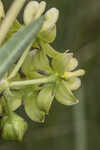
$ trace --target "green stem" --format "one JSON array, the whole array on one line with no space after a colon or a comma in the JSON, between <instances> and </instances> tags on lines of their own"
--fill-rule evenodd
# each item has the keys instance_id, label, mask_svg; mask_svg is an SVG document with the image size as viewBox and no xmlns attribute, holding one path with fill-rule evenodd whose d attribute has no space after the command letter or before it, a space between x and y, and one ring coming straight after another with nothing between
<instances>
[{"instance_id":1,"label":"green stem","mask_svg":"<svg viewBox=\"0 0 100 150\"><path fill-rule=\"evenodd\" d=\"M40 45L46 54L51 57L55 57L55 56L60 54L60 52L59 52L54 49L48 44L45 43L41 41L39 41L40 43Z\"/></svg>"},{"instance_id":2,"label":"green stem","mask_svg":"<svg viewBox=\"0 0 100 150\"><path fill-rule=\"evenodd\" d=\"M9 79L13 78L17 73L22 65L31 47L31 44L30 44L27 49L26 49L21 57L18 62L14 69L8 78Z\"/></svg>"},{"instance_id":3,"label":"green stem","mask_svg":"<svg viewBox=\"0 0 100 150\"><path fill-rule=\"evenodd\" d=\"M15 0L12 5L10 9L8 10L7 14L2 22L2 24L0 26L0 45L1 45L5 38L10 28L15 20L17 16L24 4L26 0Z\"/></svg>"},{"instance_id":4,"label":"green stem","mask_svg":"<svg viewBox=\"0 0 100 150\"><path fill-rule=\"evenodd\" d=\"M85 100L84 93L84 87L83 87L77 92L79 93L77 93L80 100L80 103L78 105L74 106L73 113L74 121L75 137L75 145L74 149L77 150L87 150L87 134L86 127L87 129L86 125L86 121L84 120L86 120L85 116L86 118L85 113L85 107L84 98Z\"/></svg>"},{"instance_id":5,"label":"green stem","mask_svg":"<svg viewBox=\"0 0 100 150\"><path fill-rule=\"evenodd\" d=\"M53 75L51 76L38 79L31 80L21 81L15 81L11 83L10 84L9 86L11 87L24 86L37 84L48 83L56 81L56 76Z\"/></svg>"}]
</instances>

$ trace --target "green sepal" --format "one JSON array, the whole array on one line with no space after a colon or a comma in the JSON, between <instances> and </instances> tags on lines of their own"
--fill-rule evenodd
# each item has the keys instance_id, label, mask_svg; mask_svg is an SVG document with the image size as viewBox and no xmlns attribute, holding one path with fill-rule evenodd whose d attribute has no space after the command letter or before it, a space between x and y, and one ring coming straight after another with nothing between
<instances>
[{"instance_id":1,"label":"green sepal","mask_svg":"<svg viewBox=\"0 0 100 150\"><path fill-rule=\"evenodd\" d=\"M2 134L1 135L4 140L11 140L22 141L24 133L26 132L27 128L27 124L24 120L24 119L17 115L17 114L13 112L8 116L3 117L3 119L1 119L0 123L0 127L2 131Z\"/></svg>"},{"instance_id":2,"label":"green sepal","mask_svg":"<svg viewBox=\"0 0 100 150\"><path fill-rule=\"evenodd\" d=\"M11 92L6 92L5 95L7 102L11 111L14 111L21 106L22 102L22 95L21 91L9 91Z\"/></svg>"},{"instance_id":3,"label":"green sepal","mask_svg":"<svg viewBox=\"0 0 100 150\"><path fill-rule=\"evenodd\" d=\"M62 80L58 81L58 82L56 86L55 93L56 100L60 103L66 105L71 105L79 103L78 102L78 101L72 93L71 91L67 86L67 85L66 81Z\"/></svg>"},{"instance_id":4,"label":"green sepal","mask_svg":"<svg viewBox=\"0 0 100 150\"><path fill-rule=\"evenodd\" d=\"M40 39L41 40L42 40L46 43L51 43L55 40L56 36L56 25L51 29L49 29L45 31L45 30L39 33L38 36Z\"/></svg>"},{"instance_id":5,"label":"green sepal","mask_svg":"<svg viewBox=\"0 0 100 150\"><path fill-rule=\"evenodd\" d=\"M38 105L37 104L37 93L33 92L29 92L25 97L25 107L24 105L25 111L26 113L31 120L36 122L43 123L45 119L45 113L39 109Z\"/></svg>"},{"instance_id":6,"label":"green sepal","mask_svg":"<svg viewBox=\"0 0 100 150\"><path fill-rule=\"evenodd\" d=\"M66 70L66 67L70 60L72 56L72 55L65 52L65 53L60 54L55 56L52 60L52 66L55 72L56 72L61 75L63 75Z\"/></svg>"},{"instance_id":7,"label":"green sepal","mask_svg":"<svg viewBox=\"0 0 100 150\"><path fill-rule=\"evenodd\" d=\"M35 53L36 53L36 50L29 52L27 56L24 61L23 65L22 66L22 71L25 75L25 76L29 77L33 77L33 74L35 70L33 61Z\"/></svg>"},{"instance_id":8,"label":"green sepal","mask_svg":"<svg viewBox=\"0 0 100 150\"><path fill-rule=\"evenodd\" d=\"M38 61L40 60L38 60L39 56L37 55L40 55L36 53L38 53L37 50L34 50L30 52L27 56L22 66L22 71L25 75L27 79L34 79L43 77L43 75L37 72L40 71L39 67L40 69L40 65ZM36 65L34 64L37 63Z\"/></svg>"},{"instance_id":9,"label":"green sepal","mask_svg":"<svg viewBox=\"0 0 100 150\"><path fill-rule=\"evenodd\" d=\"M47 57L43 51L42 50L38 50L34 56L33 62L34 64L34 68L38 71L43 71L48 74L52 72L52 70L50 66L49 65L49 61Z\"/></svg>"},{"instance_id":10,"label":"green sepal","mask_svg":"<svg viewBox=\"0 0 100 150\"><path fill-rule=\"evenodd\" d=\"M54 88L53 90L53 85L46 85L46 86L42 88L38 95L37 99L37 103L40 109L46 113L47 115L51 107L51 105L53 101L54 95L54 90L53 92Z\"/></svg>"}]
</instances>

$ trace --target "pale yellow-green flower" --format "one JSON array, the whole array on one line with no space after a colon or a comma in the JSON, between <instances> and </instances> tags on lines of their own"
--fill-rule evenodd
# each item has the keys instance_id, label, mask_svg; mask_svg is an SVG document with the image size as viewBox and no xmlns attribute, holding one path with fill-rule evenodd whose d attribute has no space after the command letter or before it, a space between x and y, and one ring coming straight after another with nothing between
<instances>
[{"instance_id":1,"label":"pale yellow-green flower","mask_svg":"<svg viewBox=\"0 0 100 150\"><path fill-rule=\"evenodd\" d=\"M39 3L36 1L30 1L27 5L24 10L24 15L23 16L25 25L26 24L28 24L32 22L33 21L34 21L40 17L43 13L45 11L46 3L43 1Z\"/></svg>"},{"instance_id":2,"label":"pale yellow-green flower","mask_svg":"<svg viewBox=\"0 0 100 150\"><path fill-rule=\"evenodd\" d=\"M66 71L65 71L63 76L67 83L68 87L72 90L77 90L81 85L81 79L80 81L79 76L83 76L85 73L86 72L82 69L76 70L78 71L72 71L78 66L78 62L76 58L72 57L69 62L66 68Z\"/></svg>"},{"instance_id":3,"label":"pale yellow-green flower","mask_svg":"<svg viewBox=\"0 0 100 150\"><path fill-rule=\"evenodd\" d=\"M59 10L55 8L52 8L48 10L45 14L45 21L43 25L42 30L45 30L52 29L55 25L58 19L59 15Z\"/></svg>"},{"instance_id":4,"label":"pale yellow-green flower","mask_svg":"<svg viewBox=\"0 0 100 150\"><path fill-rule=\"evenodd\" d=\"M56 23L58 19L59 15L59 10L55 8L52 8L50 9L44 14L45 18L45 20L39 35L39 38L45 41L46 42L51 42L55 39L56 35ZM24 14L23 16L24 22L26 25L37 19L42 15L43 15L44 12L46 7L46 2L42 1L40 3L36 1L33 1L29 2L24 10Z\"/></svg>"}]
</instances>

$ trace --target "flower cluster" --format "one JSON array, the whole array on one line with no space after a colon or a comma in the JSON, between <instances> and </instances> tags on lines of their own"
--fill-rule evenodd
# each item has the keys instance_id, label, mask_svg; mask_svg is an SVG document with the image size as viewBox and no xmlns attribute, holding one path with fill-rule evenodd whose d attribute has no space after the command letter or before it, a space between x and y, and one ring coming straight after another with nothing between
<instances>
[{"instance_id":1,"label":"flower cluster","mask_svg":"<svg viewBox=\"0 0 100 150\"><path fill-rule=\"evenodd\" d=\"M48 42L49 43L53 42L56 37L56 23L58 19L59 15L59 10L55 8L52 8L50 9L44 14L45 18L45 20L42 28L38 36L39 38L40 39L44 41L44 42ZM37 19L44 13L46 6L46 2L43 1L39 3L36 1L30 1L26 7L24 11L23 19L25 24L27 25L28 24Z\"/></svg>"},{"instance_id":2,"label":"flower cluster","mask_svg":"<svg viewBox=\"0 0 100 150\"><path fill-rule=\"evenodd\" d=\"M65 52L64 54L59 53L54 57L49 57L42 49L35 51L35 54L33 50L29 53L22 66L22 71L28 80L29 79L36 79L40 78L41 80L47 78L48 80L48 82L40 84L36 87L35 88L34 93L33 90L30 90L31 94L26 90L25 94L25 110L28 115L32 120L40 122L44 122L44 118L46 113L47 115L49 111L54 98L54 96L59 103L66 105L71 105L76 104L79 102L78 101L74 96L72 93L72 90L76 90L80 87L81 83L80 79L77 77L84 75L84 70L80 69L81 70L73 71L76 67L77 67L78 63L76 58L74 58L72 53ZM33 108L32 104L35 102L36 102L38 113L38 115L37 116L37 112L35 109L31 109ZM28 100L29 96L31 98L30 103ZM33 93L33 96L35 91L36 97L32 96ZM30 114L30 109L31 111L32 114Z\"/></svg>"},{"instance_id":3,"label":"flower cluster","mask_svg":"<svg viewBox=\"0 0 100 150\"><path fill-rule=\"evenodd\" d=\"M39 122L44 122L45 118L45 115L49 113L52 103L54 98L62 104L67 105L73 105L78 103L77 98L73 95L72 91L78 89L81 85L81 81L78 76L83 76L85 72L83 69L75 70L78 65L78 60L72 55L74 54L67 51L61 53L56 51L51 47L49 43L53 42L56 37L56 23L58 19L59 15L59 11L55 8L51 8L51 9L47 11L44 15L45 19L44 23L35 41L32 45L33 50L29 52L22 65L19 70L15 76L10 76L12 72L16 67L15 63L11 68L10 68L3 79L0 83L0 94L1 92L0 101L0 114L2 115L2 119L0 121L0 128L2 132L1 136L5 139L16 140L22 140L24 133L27 128L27 123L20 117L14 112L22 105L24 105L25 111L29 118L34 121ZM39 3L36 1L30 1L27 5L24 11L23 19L25 24L21 26L17 20L8 34L9 37L15 32L22 26L29 24L39 18L45 11L46 3L43 1ZM4 13L0 16L1 18Z\"/></svg>"}]
</instances>

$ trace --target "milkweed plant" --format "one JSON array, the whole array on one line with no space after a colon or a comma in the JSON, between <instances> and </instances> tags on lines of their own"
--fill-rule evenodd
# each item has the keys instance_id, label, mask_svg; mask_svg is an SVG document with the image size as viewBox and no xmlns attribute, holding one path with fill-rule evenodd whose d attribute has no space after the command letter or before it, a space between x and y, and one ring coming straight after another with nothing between
<instances>
[{"instance_id":1,"label":"milkweed plant","mask_svg":"<svg viewBox=\"0 0 100 150\"><path fill-rule=\"evenodd\" d=\"M29 1L27 5L25 6L23 14L23 24L20 23L16 18L25 1L26 0L15 0L12 6L8 11L6 15L2 1L0 1L0 48L0 67L1 65L0 74L0 127L1 137L6 140L13 140L22 141L24 135L26 131L28 126L26 121L18 115L15 111L21 106L23 106L26 114L31 120L37 122L42 123L45 121L45 117L49 112L54 99L60 103L66 105L73 105L78 103L78 99L74 96L72 92L78 89L81 85L81 81L79 77L84 75L85 71L82 69L76 70L78 65L78 61L68 49L63 53L56 51L50 44L55 40L56 36L56 24L59 17L59 10L55 8L52 8L45 12L46 2L42 1L40 3L36 1ZM11 19L9 21L6 19ZM23 3L20 5L18 4Z\"/></svg>"}]
</instances>

